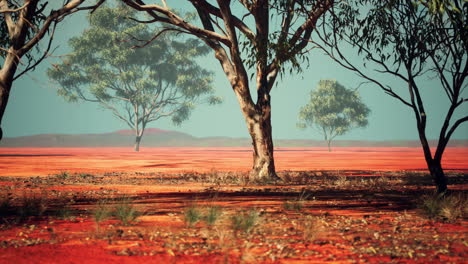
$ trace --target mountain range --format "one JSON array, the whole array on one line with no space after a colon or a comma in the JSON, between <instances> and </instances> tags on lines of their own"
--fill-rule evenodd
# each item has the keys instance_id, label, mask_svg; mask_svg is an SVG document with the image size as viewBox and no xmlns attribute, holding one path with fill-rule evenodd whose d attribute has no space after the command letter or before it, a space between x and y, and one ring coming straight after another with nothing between
<instances>
[{"instance_id":1,"label":"mountain range","mask_svg":"<svg viewBox=\"0 0 468 264\"><path fill-rule=\"evenodd\" d=\"M44 134L27 136L4 138L0 141L0 148L3 147L132 147L135 139L134 133L130 130L121 130L110 133L94 134ZM251 140L247 138L215 137L195 137L186 133L175 131L163 130L155 128L147 128L141 142L141 147L251 147ZM418 140L376 141L342 140L336 140L332 142L332 147L419 147L420 144ZM321 140L291 139L274 139L275 147L325 147L326 143ZM450 141L449 147L468 147L468 140L459 140L455 139ZM437 141L431 140L432 147Z\"/></svg>"}]
</instances>

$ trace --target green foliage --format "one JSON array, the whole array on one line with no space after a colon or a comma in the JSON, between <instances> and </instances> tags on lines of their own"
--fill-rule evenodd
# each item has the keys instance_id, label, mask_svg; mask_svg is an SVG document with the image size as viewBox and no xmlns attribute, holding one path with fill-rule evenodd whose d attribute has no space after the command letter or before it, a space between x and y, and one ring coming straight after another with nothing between
<instances>
[{"instance_id":1,"label":"green foliage","mask_svg":"<svg viewBox=\"0 0 468 264\"><path fill-rule=\"evenodd\" d=\"M236 214L231 217L231 221L232 227L236 232L238 231L242 231L245 233L250 233L253 229L257 223L259 217L259 213L253 209L247 212L241 212Z\"/></svg>"},{"instance_id":2,"label":"green foliage","mask_svg":"<svg viewBox=\"0 0 468 264\"><path fill-rule=\"evenodd\" d=\"M184 214L184 219L188 227L193 227L196 223L202 219L202 213L200 209L196 204L193 204L191 205L185 209Z\"/></svg>"},{"instance_id":3,"label":"green foliage","mask_svg":"<svg viewBox=\"0 0 468 264\"><path fill-rule=\"evenodd\" d=\"M56 211L56 216L60 218L60 219L67 220L72 220L75 218L73 214L74 212L70 206L70 205L67 204L62 206Z\"/></svg>"},{"instance_id":4,"label":"green foliage","mask_svg":"<svg viewBox=\"0 0 468 264\"><path fill-rule=\"evenodd\" d=\"M131 199L127 198L122 198L116 206L115 204L114 210L114 214L117 219L121 221L121 222L124 226L128 226L129 225L137 219L141 214L134 206L131 202L132 202Z\"/></svg>"},{"instance_id":5,"label":"green foliage","mask_svg":"<svg viewBox=\"0 0 468 264\"><path fill-rule=\"evenodd\" d=\"M218 206L212 206L207 209L207 212L204 218L208 226L213 226L222 214L221 208Z\"/></svg>"},{"instance_id":6,"label":"green foliage","mask_svg":"<svg viewBox=\"0 0 468 264\"><path fill-rule=\"evenodd\" d=\"M94 218L96 222L98 224L111 216L111 211L109 207L109 206L105 200L100 200L96 205L96 207L94 211L93 212Z\"/></svg>"},{"instance_id":7,"label":"green foliage","mask_svg":"<svg viewBox=\"0 0 468 264\"><path fill-rule=\"evenodd\" d=\"M312 91L310 95L310 101L300 110L299 119L303 122L298 124L299 128L312 127L316 127L324 136L328 144L337 136L343 135L353 128L358 127L364 127L368 124L367 117L370 112L369 108L363 104L359 95L356 91L349 90L334 80L321 80L318 85L317 89Z\"/></svg>"},{"instance_id":8,"label":"green foliage","mask_svg":"<svg viewBox=\"0 0 468 264\"><path fill-rule=\"evenodd\" d=\"M60 172L61 173L55 175L56 178L60 180L66 180L70 178L71 177L70 173L66 171L64 171Z\"/></svg>"},{"instance_id":9,"label":"green foliage","mask_svg":"<svg viewBox=\"0 0 468 264\"><path fill-rule=\"evenodd\" d=\"M191 112L197 103L219 103L221 99L213 96L212 73L199 66L197 59L207 54L209 49L198 40L184 38L167 30L162 30L132 20L127 17L138 17L137 13L121 4L114 8L103 6L96 10L88 19L90 26L81 36L70 39L69 43L73 52L65 57L61 63L53 65L47 72L49 78L57 82L60 86L57 94L72 102L84 100L98 103L110 110L117 117L123 121L138 134L143 131L147 124L162 117L171 116L174 123L178 124L189 118Z\"/></svg>"}]
</instances>

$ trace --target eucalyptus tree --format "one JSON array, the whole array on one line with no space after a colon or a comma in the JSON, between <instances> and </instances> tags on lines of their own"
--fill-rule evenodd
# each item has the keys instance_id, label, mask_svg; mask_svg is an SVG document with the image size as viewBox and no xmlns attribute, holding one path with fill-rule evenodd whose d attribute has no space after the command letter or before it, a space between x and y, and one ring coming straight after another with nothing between
<instances>
[{"instance_id":1,"label":"eucalyptus tree","mask_svg":"<svg viewBox=\"0 0 468 264\"><path fill-rule=\"evenodd\" d=\"M428 168L439 193L447 191L447 180L441 164L444 151L455 130L468 120L466 104L468 95L466 93L468 70L468 2L459 0L423 0L419 1L401 0L359 0L336 6L325 23L320 25L319 37L314 40L315 44L341 65L353 71L363 78L379 87L386 93L410 109L414 114L416 126ZM438 140L434 154L427 138L426 129L429 118L426 93L433 87L425 87L422 82L431 78L434 89L440 89L446 97L440 97L441 103L448 106L441 123ZM343 49L354 49L360 55L362 61L351 58ZM389 77L402 83L402 87L393 87L386 83ZM376 71L368 71L369 67Z\"/></svg>"},{"instance_id":2,"label":"eucalyptus tree","mask_svg":"<svg viewBox=\"0 0 468 264\"><path fill-rule=\"evenodd\" d=\"M50 1L32 0L25 0L21 1L11 0L0 0L0 33L0 61L2 65L0 72L0 141L3 135L1 127L1 122L8 102L11 89L14 81L33 69L48 56L51 46L57 24L64 20L67 16L82 10L94 10L104 2L104 0L96 1L74 0L61 1L61 4L53 3L49 5ZM46 49L41 50L37 47L43 38L47 39ZM85 7L84 2L93 2L93 4Z\"/></svg>"},{"instance_id":3,"label":"eucalyptus tree","mask_svg":"<svg viewBox=\"0 0 468 264\"><path fill-rule=\"evenodd\" d=\"M65 56L61 64L53 64L48 71L48 76L59 84L58 94L70 101L86 101L98 103L128 125L135 132L135 151L139 151L140 142L149 123L164 117L171 117L173 122L177 124L187 119L191 111L197 103L217 103L221 100L213 95L212 73L199 66L198 58L205 55L209 50L204 44L195 39L181 39L168 32L159 31L154 40L150 42L146 41L153 38L156 28L127 19L136 12L126 6L108 7L103 5L88 17L90 27L84 31L82 35L68 40L73 52Z\"/></svg>"},{"instance_id":4,"label":"eucalyptus tree","mask_svg":"<svg viewBox=\"0 0 468 264\"><path fill-rule=\"evenodd\" d=\"M316 90L311 91L310 96L310 101L300 109L299 118L302 122L297 125L301 128L310 127L315 128L323 135L328 147L328 150L331 151L330 145L332 140L337 136L343 135L353 128L363 127L367 126L368 122L367 117L371 110L363 103L357 91L350 90L341 85L335 80L320 80Z\"/></svg>"},{"instance_id":5,"label":"eucalyptus tree","mask_svg":"<svg viewBox=\"0 0 468 264\"><path fill-rule=\"evenodd\" d=\"M238 101L241 111L246 122L248 131L252 139L253 151L253 168L250 176L258 179L263 178L278 179L275 169L273 150L271 115L271 91L278 76L287 71L300 71L310 38L315 29L316 23L333 4L335 0L260 0L256 1L242 0L237 1L225 0L210 1L202 0L184 0L190 10L197 14L197 20L190 22L172 10L169 1L161 1L161 4L148 4L143 0L123 0L127 5L151 15L151 19L140 23L157 22L174 27L180 32L195 36L204 42L213 50L213 54L220 64ZM305 18L300 17L298 13L307 13Z\"/></svg>"}]
</instances>

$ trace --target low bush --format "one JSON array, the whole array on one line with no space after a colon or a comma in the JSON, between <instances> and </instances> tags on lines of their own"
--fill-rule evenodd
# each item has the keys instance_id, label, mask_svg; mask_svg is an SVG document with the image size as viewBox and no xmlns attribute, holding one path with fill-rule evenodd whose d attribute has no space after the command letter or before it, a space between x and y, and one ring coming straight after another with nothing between
<instances>
[{"instance_id":1,"label":"low bush","mask_svg":"<svg viewBox=\"0 0 468 264\"><path fill-rule=\"evenodd\" d=\"M432 219L443 221L452 222L460 218L465 217L468 211L468 201L466 193L450 194L440 193L442 194L432 194L423 196L420 202L420 207L427 216Z\"/></svg>"}]
</instances>

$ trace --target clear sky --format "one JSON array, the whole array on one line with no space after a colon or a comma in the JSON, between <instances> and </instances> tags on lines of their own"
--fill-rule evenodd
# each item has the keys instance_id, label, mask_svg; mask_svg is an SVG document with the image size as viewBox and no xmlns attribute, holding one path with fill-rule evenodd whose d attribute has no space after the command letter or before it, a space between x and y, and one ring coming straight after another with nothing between
<instances>
[{"instance_id":1,"label":"clear sky","mask_svg":"<svg viewBox=\"0 0 468 264\"><path fill-rule=\"evenodd\" d=\"M61 133L65 134L104 133L128 128L125 124L97 104L89 103L69 103L57 95L57 87L46 76L45 71L56 59L50 58L42 63L36 70L22 77L14 83L2 125L5 137L14 137L27 135ZM272 106L273 137L277 139L322 139L322 135L311 129L301 130L296 127L299 109L308 102L310 91L315 88L320 79L335 79L348 88L357 88L362 80L351 72L342 68L315 48L309 53L310 65L301 74L287 75L278 82L271 92ZM215 72L215 80L216 94L224 99L223 104L214 106L202 105L197 107L190 119L179 126L175 126L169 119L163 119L147 125L162 129L182 131L198 137L217 136L240 137L248 137L247 129L235 96L220 66L212 53L200 62L207 68ZM418 139L413 115L410 109L386 94L373 84L361 85L359 90L364 102L371 110L368 127L354 130L336 139L373 140L397 140ZM436 139L448 107L448 99L443 93L436 79L424 81L422 86L429 119L427 134L430 139ZM87 25L82 14L64 20L61 24L54 44L59 47L53 55L62 55L68 52L67 39L80 33ZM468 139L468 123L462 124L452 138ZM384 81L392 83L395 90L405 89L403 85L389 78ZM458 111L458 117L462 113L468 113L468 104ZM466 90L464 97L468 97Z\"/></svg>"}]
</instances>

